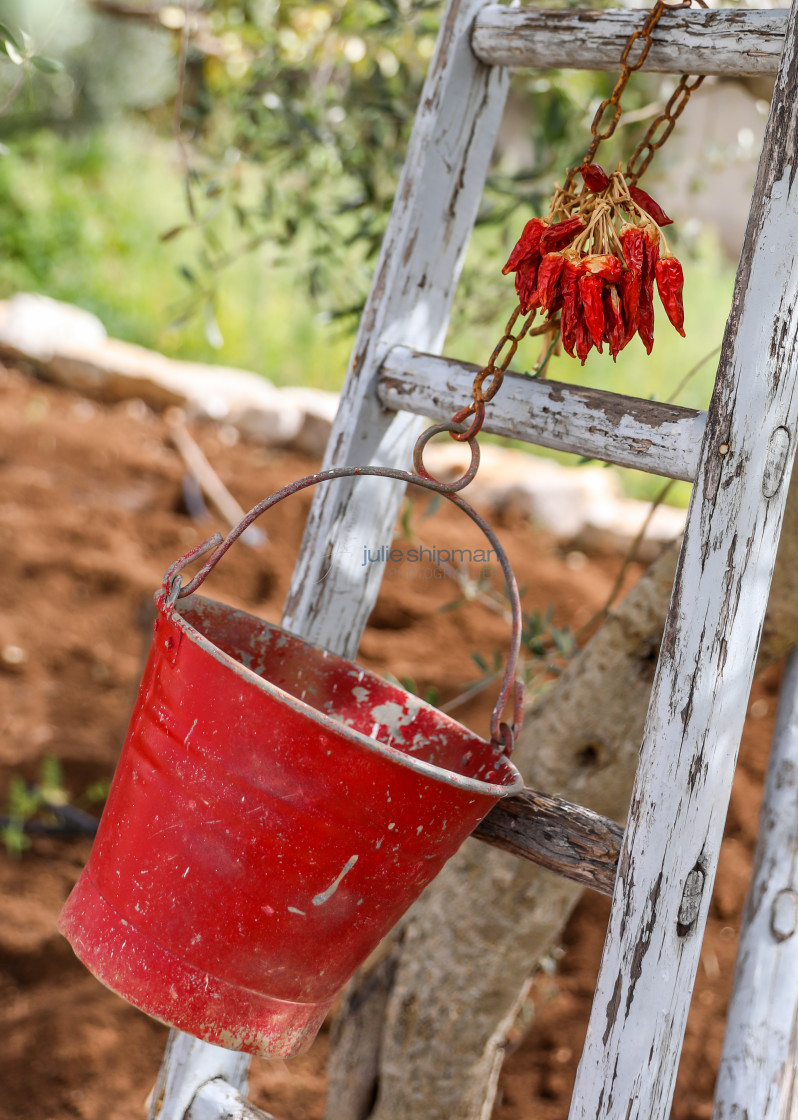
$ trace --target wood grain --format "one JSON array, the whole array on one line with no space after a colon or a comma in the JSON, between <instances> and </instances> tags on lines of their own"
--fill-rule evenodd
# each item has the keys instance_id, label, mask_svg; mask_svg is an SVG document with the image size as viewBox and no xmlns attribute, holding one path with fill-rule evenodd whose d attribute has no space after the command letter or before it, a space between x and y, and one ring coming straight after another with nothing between
<instances>
[{"instance_id":1,"label":"wood grain","mask_svg":"<svg viewBox=\"0 0 798 1120\"><path fill-rule=\"evenodd\" d=\"M324 467L364 464L406 468L422 422L413 414L386 410L375 393L378 371L391 347L401 343L437 354L444 343L451 303L480 200L508 89L509 72L480 64L470 49L470 30L483 0L450 0L443 18L436 51L422 95L406 159L325 456ZM390 542L405 488L393 481L367 478L319 489L314 499L282 622L288 628L345 656L354 656L380 587L377 564L363 570L360 561L365 541Z\"/></svg>"},{"instance_id":2,"label":"wood grain","mask_svg":"<svg viewBox=\"0 0 798 1120\"><path fill-rule=\"evenodd\" d=\"M528 860L565 878L607 895L612 895L624 827L584 807L525 787L521 793L503 798L483 820L472 835L478 839Z\"/></svg>"},{"instance_id":3,"label":"wood grain","mask_svg":"<svg viewBox=\"0 0 798 1120\"><path fill-rule=\"evenodd\" d=\"M714 879L730 791L773 569L793 462L798 421L798 242L789 232L798 227L798 74L796 8L793 4L774 96L705 438L651 698L629 818L620 860L606 945L569 1120L665 1120L670 1112L675 1077Z\"/></svg>"},{"instance_id":4,"label":"wood grain","mask_svg":"<svg viewBox=\"0 0 798 1120\"><path fill-rule=\"evenodd\" d=\"M697 470L707 414L688 408L507 372L500 393L487 405L484 431L668 477L692 481ZM428 355L402 346L391 349L379 373L378 396L386 407L405 410L436 420L448 420L469 397L476 366L452 359Z\"/></svg>"},{"instance_id":5,"label":"wood grain","mask_svg":"<svg viewBox=\"0 0 798 1120\"><path fill-rule=\"evenodd\" d=\"M560 68L616 71L627 37L644 22L645 13L638 11L547 10L533 7L511 8L491 4L478 13L471 42L476 56L486 64L509 67ZM788 10L724 10L667 11L661 18L653 35L651 48L642 69L646 71L714 75L776 75L785 39Z\"/></svg>"},{"instance_id":6,"label":"wood grain","mask_svg":"<svg viewBox=\"0 0 798 1120\"><path fill-rule=\"evenodd\" d=\"M715 1093L715 1120L729 1120L747 1116L761 1120L788 1120L796 1115L798 1100L798 852L798 651L789 656L782 681L780 704L766 778L753 871L741 929L736 969Z\"/></svg>"}]
</instances>

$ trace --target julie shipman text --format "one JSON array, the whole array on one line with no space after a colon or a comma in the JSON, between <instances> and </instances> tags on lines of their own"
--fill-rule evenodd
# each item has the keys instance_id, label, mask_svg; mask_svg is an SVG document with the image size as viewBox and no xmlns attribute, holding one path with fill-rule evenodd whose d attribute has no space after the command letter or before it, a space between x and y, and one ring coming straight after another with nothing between
<instances>
[{"instance_id":1,"label":"julie shipman text","mask_svg":"<svg viewBox=\"0 0 798 1120\"><path fill-rule=\"evenodd\" d=\"M363 547L363 558L361 566L371 563L399 563L403 561L413 563L428 561L434 565L453 562L487 564L497 557L495 550L489 549L461 549L411 548L406 551L384 545L374 550Z\"/></svg>"}]
</instances>

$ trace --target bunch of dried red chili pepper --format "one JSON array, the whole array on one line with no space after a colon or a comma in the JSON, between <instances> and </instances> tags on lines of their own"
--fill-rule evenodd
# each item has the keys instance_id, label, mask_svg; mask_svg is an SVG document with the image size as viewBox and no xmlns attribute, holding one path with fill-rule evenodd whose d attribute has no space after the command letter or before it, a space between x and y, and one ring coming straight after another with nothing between
<instances>
[{"instance_id":1,"label":"bunch of dried red chili pepper","mask_svg":"<svg viewBox=\"0 0 798 1120\"><path fill-rule=\"evenodd\" d=\"M608 176L598 164L584 164L581 169L584 187L557 188L547 218L529 220L502 273L515 272L515 285L523 314L538 308L554 328L558 313L562 344L567 353L584 361L594 345L600 353L605 341L614 360L636 333L650 354L654 339L654 283L669 320L683 336L683 272L679 261L669 251L661 227L672 223L658 203L638 187L628 185L620 169Z\"/></svg>"}]
</instances>

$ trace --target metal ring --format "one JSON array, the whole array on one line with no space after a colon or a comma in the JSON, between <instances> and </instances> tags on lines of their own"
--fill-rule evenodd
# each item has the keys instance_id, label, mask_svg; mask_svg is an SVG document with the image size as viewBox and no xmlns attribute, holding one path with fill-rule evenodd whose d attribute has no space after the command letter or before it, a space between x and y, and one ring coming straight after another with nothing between
<instances>
[{"instance_id":1,"label":"metal ring","mask_svg":"<svg viewBox=\"0 0 798 1120\"><path fill-rule=\"evenodd\" d=\"M467 417L473 413L474 419L468 429L457 430L450 432L452 439L458 442L471 442L481 430L485 417L485 401L477 400L457 411L451 419L451 423L457 425L463 425Z\"/></svg>"},{"instance_id":2,"label":"metal ring","mask_svg":"<svg viewBox=\"0 0 798 1120\"><path fill-rule=\"evenodd\" d=\"M432 437L445 432L467 434L465 426L452 420L434 425L424 431L418 438L413 451L413 463L414 469L419 476L434 483L442 489L451 492L455 492L462 489L472 481L478 469L480 458L479 446L474 438L470 437L467 441L471 452L471 462L465 473L458 479L451 483L445 483L437 479L426 470L423 461L423 449Z\"/></svg>"}]
</instances>

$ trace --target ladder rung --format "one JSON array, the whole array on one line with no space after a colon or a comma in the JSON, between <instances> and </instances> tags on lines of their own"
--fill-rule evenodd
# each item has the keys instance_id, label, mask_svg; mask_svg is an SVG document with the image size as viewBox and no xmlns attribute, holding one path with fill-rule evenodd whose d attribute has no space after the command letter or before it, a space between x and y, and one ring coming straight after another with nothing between
<instances>
[{"instance_id":1,"label":"ladder rung","mask_svg":"<svg viewBox=\"0 0 798 1120\"><path fill-rule=\"evenodd\" d=\"M472 834L477 838L550 870L565 878L589 887L605 895L612 895L624 830L622 826L586 808L525 787L521 793L502 798Z\"/></svg>"},{"instance_id":2,"label":"ladder rung","mask_svg":"<svg viewBox=\"0 0 798 1120\"><path fill-rule=\"evenodd\" d=\"M507 372L501 391L489 405L484 431L689 482L695 478L707 414L683 407ZM439 421L448 419L470 399L470 386L478 366L423 353L404 347L393 347L380 370L378 397L387 408L412 412Z\"/></svg>"},{"instance_id":3,"label":"ladder rung","mask_svg":"<svg viewBox=\"0 0 798 1120\"><path fill-rule=\"evenodd\" d=\"M493 66L603 70L617 71L625 41L640 26L646 13L639 11L616 11L542 10L534 7L512 8L489 4L477 15L472 36L472 49L481 62ZM788 11L784 9L762 10L666 10L653 34L651 49L642 69L648 71L713 75L776 75L784 43Z\"/></svg>"}]
</instances>

